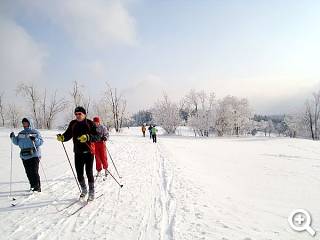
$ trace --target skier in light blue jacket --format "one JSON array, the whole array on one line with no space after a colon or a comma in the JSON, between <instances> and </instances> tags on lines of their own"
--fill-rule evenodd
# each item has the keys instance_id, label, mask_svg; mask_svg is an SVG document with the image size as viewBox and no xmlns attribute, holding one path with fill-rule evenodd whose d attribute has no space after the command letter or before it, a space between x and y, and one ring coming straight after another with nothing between
<instances>
[{"instance_id":1,"label":"skier in light blue jacket","mask_svg":"<svg viewBox=\"0 0 320 240\"><path fill-rule=\"evenodd\" d=\"M17 136L12 132L10 135L10 137L13 143L14 144L19 146L21 150L20 153L20 157L22 160L25 170L27 176L30 184L30 190L34 191L41 192L41 186L39 172L38 174L39 168L39 163L41 156L40 146L43 144L43 140L38 130L34 129L32 121L30 118L23 118L22 120L23 130L19 132Z\"/></svg>"}]
</instances>

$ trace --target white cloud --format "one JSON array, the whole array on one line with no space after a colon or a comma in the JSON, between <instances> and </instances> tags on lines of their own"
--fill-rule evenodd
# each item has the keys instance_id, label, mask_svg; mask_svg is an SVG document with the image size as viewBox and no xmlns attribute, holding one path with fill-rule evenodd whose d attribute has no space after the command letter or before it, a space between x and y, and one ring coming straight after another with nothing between
<instances>
[{"instance_id":1,"label":"white cloud","mask_svg":"<svg viewBox=\"0 0 320 240\"><path fill-rule=\"evenodd\" d=\"M30 35L20 26L11 20L0 16L0 34L1 38L0 49L0 58L1 86L4 90L13 89L17 82L26 81L36 81L40 80L43 74L43 70L46 51L36 43Z\"/></svg>"},{"instance_id":2,"label":"white cloud","mask_svg":"<svg viewBox=\"0 0 320 240\"><path fill-rule=\"evenodd\" d=\"M63 29L64 31L78 47L85 48L94 48L101 49L107 47L112 44L117 44L134 45L137 43L136 36L135 20L128 12L124 4L116 0L62 0L48 1L38 1L24 2L30 13L43 14L43 17L48 17L52 23Z\"/></svg>"},{"instance_id":3,"label":"white cloud","mask_svg":"<svg viewBox=\"0 0 320 240\"><path fill-rule=\"evenodd\" d=\"M161 78L162 77L152 74L148 74L141 80L136 81L132 83L129 87L124 89L122 92L127 101L128 111L133 113L139 110L151 108L158 99L160 98L164 91L167 91L168 87Z\"/></svg>"},{"instance_id":4,"label":"white cloud","mask_svg":"<svg viewBox=\"0 0 320 240\"><path fill-rule=\"evenodd\" d=\"M88 77L96 81L97 80L103 80L105 81L107 79L108 73L106 69L107 69L107 66L102 62L97 60L86 64L83 64L83 69L85 69L88 75L87 77Z\"/></svg>"}]
</instances>

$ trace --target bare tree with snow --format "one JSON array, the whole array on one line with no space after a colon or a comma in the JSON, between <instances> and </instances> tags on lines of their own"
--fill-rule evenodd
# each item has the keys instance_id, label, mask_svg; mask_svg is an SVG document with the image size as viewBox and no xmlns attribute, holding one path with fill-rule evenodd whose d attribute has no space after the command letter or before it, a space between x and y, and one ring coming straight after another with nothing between
<instances>
[{"instance_id":1,"label":"bare tree with snow","mask_svg":"<svg viewBox=\"0 0 320 240\"><path fill-rule=\"evenodd\" d=\"M169 100L168 95L164 94L162 99L157 102L154 107L152 111L152 114L154 119L156 123L162 127L168 134L174 134L181 121L179 115L179 109L176 103L173 102Z\"/></svg>"},{"instance_id":2,"label":"bare tree with snow","mask_svg":"<svg viewBox=\"0 0 320 240\"><path fill-rule=\"evenodd\" d=\"M8 118L10 127L15 128L17 128L21 119L21 114L19 109L14 103L10 103L12 104L9 104L7 111Z\"/></svg>"},{"instance_id":3,"label":"bare tree with snow","mask_svg":"<svg viewBox=\"0 0 320 240\"><path fill-rule=\"evenodd\" d=\"M37 128L44 128L51 129L58 113L64 111L67 106L67 102L62 98L58 98L56 90L51 96L48 93L47 89L44 89L43 93L37 88L32 84L23 83L18 85L17 89L18 93L25 97L31 105L32 115L35 122Z\"/></svg>"},{"instance_id":4,"label":"bare tree with snow","mask_svg":"<svg viewBox=\"0 0 320 240\"><path fill-rule=\"evenodd\" d=\"M105 97L106 103L110 106L112 114L113 120L113 126L115 129L117 133L121 130L124 119L125 118L126 110L127 105L123 95L118 92L117 88L112 88L107 82L107 88L105 93Z\"/></svg>"},{"instance_id":5,"label":"bare tree with snow","mask_svg":"<svg viewBox=\"0 0 320 240\"><path fill-rule=\"evenodd\" d=\"M3 92L1 93L0 94L0 111L1 123L4 128L5 125L5 114L4 99L4 92Z\"/></svg>"},{"instance_id":6,"label":"bare tree with snow","mask_svg":"<svg viewBox=\"0 0 320 240\"><path fill-rule=\"evenodd\" d=\"M67 102L62 98L58 98L57 95L57 91L55 91L51 97L50 101L47 105L45 101L43 105L43 106L45 114L43 117L44 121L44 125L47 129L51 129L53 125L53 123L58 113L59 113L65 110L67 106Z\"/></svg>"},{"instance_id":7,"label":"bare tree with snow","mask_svg":"<svg viewBox=\"0 0 320 240\"><path fill-rule=\"evenodd\" d=\"M70 93L72 99L73 107L71 108L74 108L81 105L82 103L82 101L83 95L81 91L81 87L78 82L79 81L74 81L73 84L72 91Z\"/></svg>"},{"instance_id":8,"label":"bare tree with snow","mask_svg":"<svg viewBox=\"0 0 320 240\"><path fill-rule=\"evenodd\" d=\"M78 81L74 81L72 86L72 90L69 93L70 101L68 102L68 106L66 107L68 112L67 116L66 116L68 121L74 117L74 113L73 111L75 107L80 106L84 107L86 109L87 115L89 115L91 111L92 100L90 96L86 96L88 95L86 93L85 95L84 86L79 83Z\"/></svg>"},{"instance_id":9,"label":"bare tree with snow","mask_svg":"<svg viewBox=\"0 0 320 240\"><path fill-rule=\"evenodd\" d=\"M95 115L99 116L103 124L109 127L113 125L113 116L110 105L108 104L107 103L104 98L99 100L97 101L99 102L93 102L92 105L93 110L95 113Z\"/></svg>"},{"instance_id":10,"label":"bare tree with snow","mask_svg":"<svg viewBox=\"0 0 320 240\"><path fill-rule=\"evenodd\" d=\"M31 83L22 83L18 85L17 90L18 94L20 94L26 98L27 100L31 105L31 111L33 116L32 116L35 122L35 127L37 128L41 128L41 122L40 115L39 111L40 111L39 107L40 103L40 95L37 88Z\"/></svg>"},{"instance_id":11,"label":"bare tree with snow","mask_svg":"<svg viewBox=\"0 0 320 240\"><path fill-rule=\"evenodd\" d=\"M128 118L128 115L126 111L127 106L127 102L126 100L122 100L122 106L120 114L120 130L123 126L124 122L126 122Z\"/></svg>"}]
</instances>

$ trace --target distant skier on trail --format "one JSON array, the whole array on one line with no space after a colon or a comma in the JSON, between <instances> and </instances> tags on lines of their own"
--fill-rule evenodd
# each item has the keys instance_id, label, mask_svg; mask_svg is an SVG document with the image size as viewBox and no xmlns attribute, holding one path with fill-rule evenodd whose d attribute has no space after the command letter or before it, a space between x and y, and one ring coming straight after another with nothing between
<instances>
[{"instance_id":1,"label":"distant skier on trail","mask_svg":"<svg viewBox=\"0 0 320 240\"><path fill-rule=\"evenodd\" d=\"M94 116L93 121L96 127L98 135L99 135L100 139L99 141L94 142L95 150L95 156L96 164L97 176L101 176L101 170L105 168L105 176L107 176L108 162L106 150L106 141L107 141L109 137L109 133L107 129L108 128L104 126L100 123L100 119L99 117L95 117Z\"/></svg>"},{"instance_id":2,"label":"distant skier on trail","mask_svg":"<svg viewBox=\"0 0 320 240\"><path fill-rule=\"evenodd\" d=\"M152 125L150 123L150 127L149 125L148 129L150 137L151 140L152 138Z\"/></svg>"},{"instance_id":3,"label":"distant skier on trail","mask_svg":"<svg viewBox=\"0 0 320 240\"><path fill-rule=\"evenodd\" d=\"M154 125L151 130L153 142L154 143L158 142L157 141L157 136L158 128L157 130L155 125Z\"/></svg>"},{"instance_id":4,"label":"distant skier on trail","mask_svg":"<svg viewBox=\"0 0 320 240\"><path fill-rule=\"evenodd\" d=\"M57 134L57 140L63 142L69 141L72 137L74 145L74 150L75 166L79 183L81 187L81 191L80 198L84 198L88 192L86 184L84 177L84 166L88 180L89 190L88 202L94 199L95 190L94 187L93 164L94 158L94 146L93 142L100 140L99 136L98 136L95 124L90 120L86 118L86 110L80 106L75 108L74 112L76 119L71 121L66 131L62 134Z\"/></svg>"},{"instance_id":5,"label":"distant skier on trail","mask_svg":"<svg viewBox=\"0 0 320 240\"><path fill-rule=\"evenodd\" d=\"M144 136L145 138L146 128L145 124L143 124L141 129L143 134L143 138Z\"/></svg>"},{"instance_id":6,"label":"distant skier on trail","mask_svg":"<svg viewBox=\"0 0 320 240\"><path fill-rule=\"evenodd\" d=\"M21 150L20 153L20 157L22 160L25 170L28 179L30 184L30 190L33 191L41 192L41 185L39 173L38 174L39 168L39 163L41 158L41 154L40 147L43 143L43 140L38 130L34 129L32 121L30 118L23 118L22 120L23 130L19 132L17 136L14 135L14 132L11 132L10 137L13 143L14 144L19 146Z\"/></svg>"}]
</instances>

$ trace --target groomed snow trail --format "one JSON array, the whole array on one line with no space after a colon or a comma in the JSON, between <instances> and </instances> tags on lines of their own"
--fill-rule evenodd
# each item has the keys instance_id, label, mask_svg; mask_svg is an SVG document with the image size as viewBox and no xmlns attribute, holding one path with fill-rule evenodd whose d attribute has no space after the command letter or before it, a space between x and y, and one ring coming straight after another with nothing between
<instances>
[{"instance_id":1,"label":"groomed snow trail","mask_svg":"<svg viewBox=\"0 0 320 240\"><path fill-rule=\"evenodd\" d=\"M40 171L43 192L25 198L18 196L20 192L28 188L28 184L18 154L18 149L14 147L14 163L13 194L17 199L17 207L10 207L10 202L7 198L9 183L7 178L9 166L4 167L0 189L0 226L2 237L6 239L174 239L175 200L171 188L173 180L173 174L159 145L153 144L149 139L138 136L113 136L108 144L109 150L122 178L120 182L125 185L121 190L109 175L105 182L99 177L96 182L96 194L105 193L102 197L90 203L80 211L73 216L68 216L82 204L77 203L67 209L65 207L77 199L78 191L61 144L55 140L54 132L44 132L45 144L42 149L43 154L42 163L48 179L47 183L41 170ZM9 162L10 158L6 149L11 144L4 133L1 137L1 141L6 143L1 150L1 158ZM73 164L72 144L66 143L67 149ZM113 175L117 176L109 157L109 168Z\"/></svg>"},{"instance_id":2,"label":"groomed snow trail","mask_svg":"<svg viewBox=\"0 0 320 240\"><path fill-rule=\"evenodd\" d=\"M160 136L157 144L153 144L148 137L142 138L139 128L130 129L119 135L113 135L107 145L122 178L120 182L125 185L121 190L109 175L105 181L98 177L96 184L97 195L104 193L102 197L90 203L75 215L68 216L82 204L77 203L68 209L62 210L78 198L79 193L61 144L55 140L55 131L41 131L45 141L42 151L43 155L42 163L48 179L47 183L40 168L43 192L33 195L24 197L25 191L29 187L21 161L18 156L18 148L14 147L13 172L13 196L17 196L17 207L10 207L9 191L10 163L10 151L9 130L0 128L0 239L54 240L58 239L163 240L196 240L200 239L235 240L283 240L312 239L305 233L297 234L288 227L287 217L292 210L298 208L305 208L311 212L313 217L312 227L320 232L320 213L319 209L320 195L317 191L320 184L320 153L319 142L301 139L252 137L199 139L184 137L170 137ZM72 145L69 141L65 146L73 163ZM109 158L110 171L117 177L116 173Z\"/></svg>"}]
</instances>

